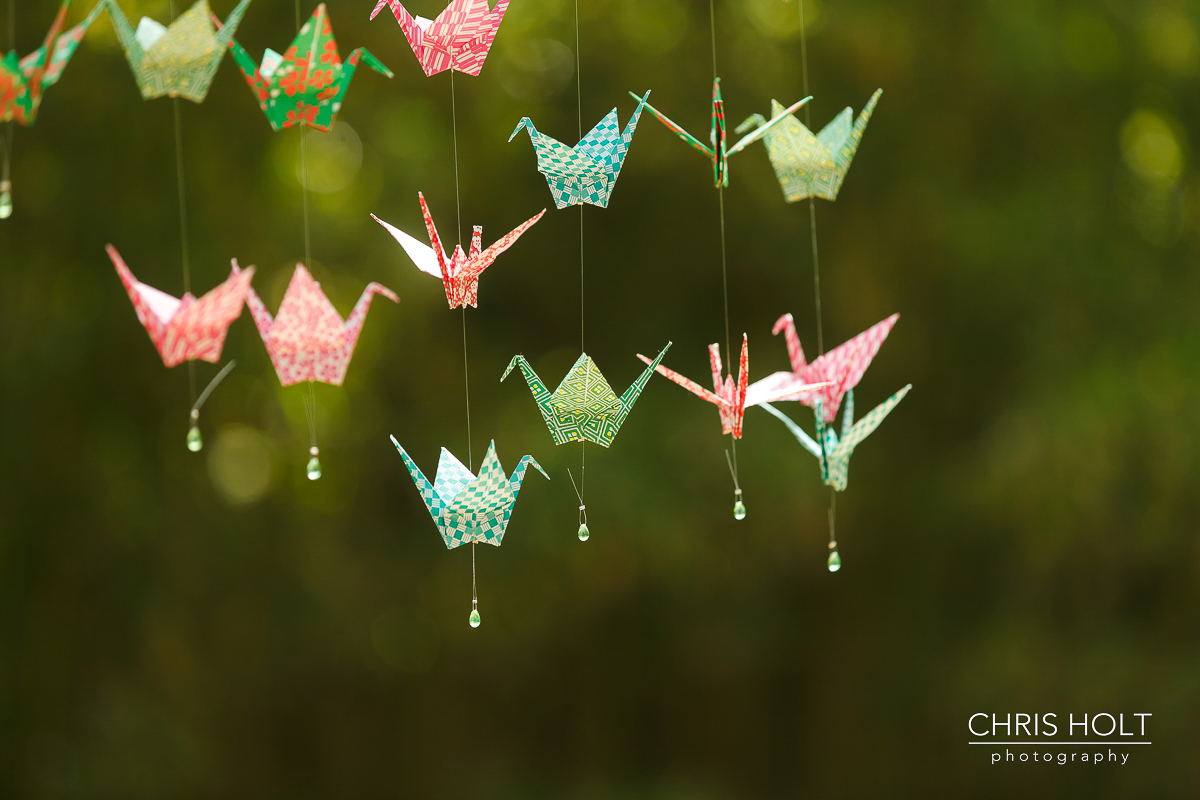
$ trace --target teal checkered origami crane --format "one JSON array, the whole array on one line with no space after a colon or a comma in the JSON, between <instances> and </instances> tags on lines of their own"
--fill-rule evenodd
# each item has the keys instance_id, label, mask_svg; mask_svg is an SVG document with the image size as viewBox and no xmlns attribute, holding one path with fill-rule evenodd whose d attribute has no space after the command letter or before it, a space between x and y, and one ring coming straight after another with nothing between
<instances>
[{"instance_id":1,"label":"teal checkered origami crane","mask_svg":"<svg viewBox=\"0 0 1200 800\"><path fill-rule=\"evenodd\" d=\"M480 542L500 546L523 481L527 467L530 463L549 480L549 476L531 455L523 456L510 478L506 476L495 451L494 439L490 444L477 477L444 447L441 452L434 483L430 484L421 471L393 436L391 440L399 452L448 548L452 549L467 543Z\"/></svg>"},{"instance_id":2,"label":"teal checkered origami crane","mask_svg":"<svg viewBox=\"0 0 1200 800\"><path fill-rule=\"evenodd\" d=\"M522 118L509 138L510 142L523 128L527 128L537 156L539 170L546 178L558 209L577 204L588 203L604 208L608 203L638 123L639 118L650 92L639 98L639 103L622 133L616 107L610 111L573 149L538 131L528 117Z\"/></svg>"},{"instance_id":3,"label":"teal checkered origami crane","mask_svg":"<svg viewBox=\"0 0 1200 800\"><path fill-rule=\"evenodd\" d=\"M813 439L795 422L767 402L760 406L782 421L801 444L820 461L823 482L837 491L844 491L847 485L849 460L856 446L874 431L895 406L901 401L911 388L910 384L904 387L871 411L859 421L854 422L854 402L853 389L848 390L845 395L841 438L836 434L832 426L826 426L824 410L820 401L816 403L815 411L817 439Z\"/></svg>"},{"instance_id":4,"label":"teal checkered origami crane","mask_svg":"<svg viewBox=\"0 0 1200 800\"><path fill-rule=\"evenodd\" d=\"M657 366L671 345L669 341L658 356L619 398L601 373L593 360L586 353L582 354L554 392L550 392L523 355L513 356L500 381L504 381L515 367L520 367L556 445L579 441L589 441L607 448L613 440Z\"/></svg>"},{"instance_id":5,"label":"teal checkered origami crane","mask_svg":"<svg viewBox=\"0 0 1200 800\"><path fill-rule=\"evenodd\" d=\"M882 92L878 88L852 125L853 111L848 106L816 136L793 115L789 114L783 122L768 131L765 136L765 146L788 203L811 197L820 197L831 201L835 200L863 136L865 129ZM763 124L763 116L755 113L737 127L737 133ZM776 117L785 109L772 99L772 116Z\"/></svg>"}]
</instances>

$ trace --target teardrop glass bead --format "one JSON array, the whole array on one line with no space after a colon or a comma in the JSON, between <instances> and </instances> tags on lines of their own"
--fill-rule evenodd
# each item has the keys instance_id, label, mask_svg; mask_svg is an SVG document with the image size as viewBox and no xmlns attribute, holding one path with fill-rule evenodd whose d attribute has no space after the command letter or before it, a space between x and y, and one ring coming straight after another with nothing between
<instances>
[{"instance_id":1,"label":"teardrop glass bead","mask_svg":"<svg viewBox=\"0 0 1200 800\"><path fill-rule=\"evenodd\" d=\"M828 559L828 569L831 573L839 571L841 567L841 557L835 549L830 555Z\"/></svg>"},{"instance_id":2,"label":"teardrop glass bead","mask_svg":"<svg viewBox=\"0 0 1200 800\"><path fill-rule=\"evenodd\" d=\"M308 479L314 481L320 479L322 474L319 460L317 456L312 456L308 462L307 467L307 475Z\"/></svg>"},{"instance_id":3,"label":"teardrop glass bead","mask_svg":"<svg viewBox=\"0 0 1200 800\"><path fill-rule=\"evenodd\" d=\"M577 534L578 538L581 542L588 540L590 536L590 531L585 522L579 526Z\"/></svg>"},{"instance_id":4,"label":"teardrop glass bead","mask_svg":"<svg viewBox=\"0 0 1200 800\"><path fill-rule=\"evenodd\" d=\"M469 618L469 623L472 628L478 628L481 623L481 618L479 613L476 609L472 609Z\"/></svg>"},{"instance_id":5,"label":"teardrop glass bead","mask_svg":"<svg viewBox=\"0 0 1200 800\"><path fill-rule=\"evenodd\" d=\"M0 194L0 219L6 219L10 217L13 211L13 206L11 192L5 191Z\"/></svg>"},{"instance_id":6,"label":"teardrop glass bead","mask_svg":"<svg viewBox=\"0 0 1200 800\"><path fill-rule=\"evenodd\" d=\"M735 520L743 520L746 516L746 505L739 499L734 506L733 513Z\"/></svg>"},{"instance_id":7,"label":"teardrop glass bead","mask_svg":"<svg viewBox=\"0 0 1200 800\"><path fill-rule=\"evenodd\" d=\"M198 426L192 425L189 430L186 439L186 444L189 451L196 452L200 451L203 445L202 436Z\"/></svg>"}]
</instances>

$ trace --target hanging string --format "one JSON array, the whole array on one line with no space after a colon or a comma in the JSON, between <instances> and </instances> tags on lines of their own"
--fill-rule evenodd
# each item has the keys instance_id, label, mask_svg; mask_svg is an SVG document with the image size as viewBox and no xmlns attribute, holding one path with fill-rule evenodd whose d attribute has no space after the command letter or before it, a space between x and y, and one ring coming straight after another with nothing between
<instances>
[{"instance_id":1,"label":"hanging string","mask_svg":"<svg viewBox=\"0 0 1200 800\"><path fill-rule=\"evenodd\" d=\"M585 352L585 282L584 259L585 250L584 243L584 210L586 203L580 202L580 233L579 237L580 249L580 330L581 353ZM577 113L578 140L582 140L582 88L579 2L575 0L575 14ZM581 472L580 485L576 489L580 504L580 539L586 539L586 509L583 497L585 478L586 442L581 439ZM585 381L590 381L590 371L585 374ZM589 387L585 384L585 393Z\"/></svg>"},{"instance_id":2,"label":"hanging string","mask_svg":"<svg viewBox=\"0 0 1200 800\"><path fill-rule=\"evenodd\" d=\"M454 78L454 70L450 69L450 82L452 106L452 129L455 181L457 241L460 247L462 242L460 186L456 115L456 100ZM468 448L468 467L473 470L473 459L470 414L469 375L466 318L466 306L462 310L462 333L464 362L464 383Z\"/></svg>"},{"instance_id":3,"label":"hanging string","mask_svg":"<svg viewBox=\"0 0 1200 800\"><path fill-rule=\"evenodd\" d=\"M15 133L14 120L9 120L6 124L2 171L0 175L0 220L9 217L12 211L10 165L13 140ZM9 51L14 53L16 48L15 21L15 0L9 0L7 25L8 29Z\"/></svg>"},{"instance_id":4,"label":"hanging string","mask_svg":"<svg viewBox=\"0 0 1200 800\"><path fill-rule=\"evenodd\" d=\"M725 350L729 364L729 370L732 375L734 360L731 346L726 243L725 215L723 193L723 187L718 186L720 225L720 241L725 339L726 346ZM714 0L709 0L711 48L714 82L717 78L717 56ZM736 495L740 498L742 491L738 488L736 438L731 438L732 459L730 465L735 484ZM717 153L715 157L722 158L722 153ZM713 142L714 147L719 146L717 142Z\"/></svg>"}]
</instances>

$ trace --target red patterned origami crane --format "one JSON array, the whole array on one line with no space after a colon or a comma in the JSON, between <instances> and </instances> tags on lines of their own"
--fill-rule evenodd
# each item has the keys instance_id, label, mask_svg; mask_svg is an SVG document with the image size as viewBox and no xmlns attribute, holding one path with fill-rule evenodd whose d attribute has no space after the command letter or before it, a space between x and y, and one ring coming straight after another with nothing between
<instances>
[{"instance_id":1,"label":"red patterned origami crane","mask_svg":"<svg viewBox=\"0 0 1200 800\"><path fill-rule=\"evenodd\" d=\"M389 6L426 75L431 76L447 69L455 70L473 76L478 76L509 5L509 0L501 0L489 12L487 0L452 0L435 20L411 15L399 0L379 0L370 16L372 20L385 6Z\"/></svg>"},{"instance_id":2,"label":"red patterned origami crane","mask_svg":"<svg viewBox=\"0 0 1200 800\"><path fill-rule=\"evenodd\" d=\"M198 359L212 363L219 361L228 326L241 312L254 272L254 266L241 270L234 258L230 278L198 299L189 292L179 299L137 281L115 248L108 244L106 250L133 304L137 317L146 330L167 367L172 367L186 360Z\"/></svg>"},{"instance_id":3,"label":"red patterned origami crane","mask_svg":"<svg viewBox=\"0 0 1200 800\"><path fill-rule=\"evenodd\" d=\"M478 284L480 275L503 252L512 246L521 235L544 215L545 209L494 243L485 250L481 250L482 226L474 226L470 252L465 254L460 245L456 245L452 257L447 257L423 195L419 193L420 204L432 247L426 245L372 214L373 218L389 231L420 270L443 280L449 308L470 306L477 307Z\"/></svg>"},{"instance_id":4,"label":"red patterned origami crane","mask_svg":"<svg viewBox=\"0 0 1200 800\"><path fill-rule=\"evenodd\" d=\"M845 393L857 385L892 328L899 318L899 314L894 314L844 343L817 358L811 363L807 363L795 327L792 316L789 312L779 318L772 329L774 334L784 331L793 372L777 372L759 382L765 390L772 391L801 383L828 382L825 386L816 391L795 396L775 398L782 400L797 400L815 409L820 402L826 424L833 422Z\"/></svg>"},{"instance_id":5,"label":"red patterned origami crane","mask_svg":"<svg viewBox=\"0 0 1200 800\"><path fill-rule=\"evenodd\" d=\"M303 265L298 263L277 314L274 320L253 288L248 289L246 300L282 385L287 386L303 381L318 381L334 385L342 384L373 296L378 292L396 303L399 299L394 292L377 283L369 283L353 310L344 322L317 283Z\"/></svg>"},{"instance_id":6,"label":"red patterned origami crane","mask_svg":"<svg viewBox=\"0 0 1200 800\"><path fill-rule=\"evenodd\" d=\"M741 438L745 408L756 405L788 399L795 400L804 394L826 386L826 382L806 384L796 379L786 382L776 381L769 384L770 378L748 385L748 338L744 333L736 385L732 374L722 377L723 368L718 343L708 346L715 392L708 390L691 380L661 365L656 367L656 371L702 398L716 405L720 415L723 434L732 434L735 439ZM638 358L649 365L652 361L639 353Z\"/></svg>"}]
</instances>

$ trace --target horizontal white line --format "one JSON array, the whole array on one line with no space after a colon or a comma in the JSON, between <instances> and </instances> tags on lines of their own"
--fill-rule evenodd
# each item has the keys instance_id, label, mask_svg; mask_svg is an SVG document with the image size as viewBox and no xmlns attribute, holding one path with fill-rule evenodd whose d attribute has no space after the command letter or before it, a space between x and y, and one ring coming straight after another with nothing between
<instances>
[{"instance_id":1,"label":"horizontal white line","mask_svg":"<svg viewBox=\"0 0 1200 800\"><path fill-rule=\"evenodd\" d=\"M1049 740L1042 740L1038 741L1012 742L970 741L968 745L989 745L1000 746L1004 745L1023 746L1057 745L1061 746L1070 745L1085 745L1089 746L1098 745L1113 746L1136 745L1149 745L1153 742L1145 741L1119 741L1115 740L1100 742L1068 742Z\"/></svg>"}]
</instances>

